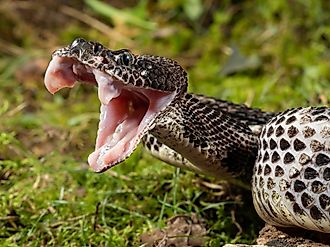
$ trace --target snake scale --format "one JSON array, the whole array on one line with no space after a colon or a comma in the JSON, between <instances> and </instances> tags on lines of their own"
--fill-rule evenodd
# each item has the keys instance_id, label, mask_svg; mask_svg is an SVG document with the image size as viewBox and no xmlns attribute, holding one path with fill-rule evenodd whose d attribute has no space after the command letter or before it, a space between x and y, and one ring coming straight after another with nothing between
<instances>
[{"instance_id":1,"label":"snake scale","mask_svg":"<svg viewBox=\"0 0 330 247\"><path fill-rule=\"evenodd\" d=\"M293 226L326 233L330 232L330 108L322 107L294 108L278 114L264 112L260 110L187 92L187 73L177 62L163 57L144 55L135 55L128 50L110 50L99 43L78 38L69 45L54 52L45 76L45 85L50 92L54 93L64 87L73 87L77 81L98 86L98 95L101 102L101 113L95 151L89 157L88 161L94 171L102 172L128 158L142 140L146 148L154 155L174 165L217 177L232 180L242 180L251 184L254 205L261 218L272 225L288 227ZM262 128L258 136L253 128L258 126Z\"/></svg>"}]
</instances>

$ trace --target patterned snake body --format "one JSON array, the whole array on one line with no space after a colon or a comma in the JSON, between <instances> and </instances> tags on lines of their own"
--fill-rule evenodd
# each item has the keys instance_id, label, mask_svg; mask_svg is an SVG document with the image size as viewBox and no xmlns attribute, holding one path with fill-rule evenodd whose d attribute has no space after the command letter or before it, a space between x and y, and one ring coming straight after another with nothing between
<instances>
[{"instance_id":1,"label":"patterned snake body","mask_svg":"<svg viewBox=\"0 0 330 247\"><path fill-rule=\"evenodd\" d=\"M297 108L286 111L271 119L263 128L261 134L257 161L254 169L253 182L252 182L254 205L259 215L267 222L273 225L282 226L292 225L323 232L330 232L330 124L330 108L320 107L318 108Z\"/></svg>"},{"instance_id":2,"label":"patterned snake body","mask_svg":"<svg viewBox=\"0 0 330 247\"><path fill-rule=\"evenodd\" d=\"M127 50L112 51L98 43L77 39L70 45L55 51L45 76L45 85L52 94L64 87L73 87L76 81L83 81L97 86L101 105L101 114L95 153L90 155L89 162L94 171L102 172L126 159L141 141L152 154L174 165L221 178L242 180L246 182L252 182L252 189L255 208L260 216L268 223L279 226L296 226L330 234L330 108L302 108L289 110L277 115L240 105L186 92L187 86L186 72L173 60L161 57L133 54ZM259 137L249 127L263 126Z\"/></svg>"}]
</instances>

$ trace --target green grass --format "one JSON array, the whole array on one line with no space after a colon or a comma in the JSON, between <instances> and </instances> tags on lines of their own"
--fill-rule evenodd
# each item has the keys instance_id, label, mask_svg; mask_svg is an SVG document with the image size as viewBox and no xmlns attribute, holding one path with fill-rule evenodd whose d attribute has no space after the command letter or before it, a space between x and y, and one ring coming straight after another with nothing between
<instances>
[{"instance_id":1,"label":"green grass","mask_svg":"<svg viewBox=\"0 0 330 247\"><path fill-rule=\"evenodd\" d=\"M205 181L215 184L215 180L171 167L149 156L140 148L124 163L103 174L95 174L89 170L86 161L89 153L93 150L98 120L99 105L96 89L84 86L62 91L53 97L43 87L42 76L51 52L57 46L69 43L77 36L98 40L112 48L126 47L137 53L150 53L174 58L188 70L190 83L189 90L237 102L242 102L267 110L284 110L291 107L328 104L330 100L330 19L329 15L330 5L327 1L300 0L286 1L224 1L220 4L213 0L163 1L156 3L140 1L138 5L127 6L118 1L110 8L100 5L98 1L86 1L86 5L78 4L70 9L61 7L53 9L51 1L45 1L45 5L32 3L20 6L21 2L7 1L0 9L0 124L0 246L138 246L141 234L157 227L164 227L168 218L178 214L195 214L206 221L208 232L208 246L218 246L226 243L253 242L262 223L256 218L246 192L223 183L225 195L219 195L219 189L211 189L205 185ZM236 221L241 225L242 231L235 225ZM85 16L80 19L79 9ZM41 13L42 17L29 13Z\"/></svg>"}]
</instances>

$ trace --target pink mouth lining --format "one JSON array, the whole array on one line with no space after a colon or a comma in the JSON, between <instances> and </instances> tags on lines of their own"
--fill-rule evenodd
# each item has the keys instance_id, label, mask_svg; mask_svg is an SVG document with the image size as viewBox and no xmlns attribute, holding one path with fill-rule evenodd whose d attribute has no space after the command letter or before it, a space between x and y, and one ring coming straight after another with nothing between
<instances>
[{"instance_id":1,"label":"pink mouth lining","mask_svg":"<svg viewBox=\"0 0 330 247\"><path fill-rule=\"evenodd\" d=\"M55 56L51 61L47 69L45 76L45 85L49 92L53 94L62 88L67 87L73 87L77 81L81 81L93 84L98 86L98 95L101 103L100 114L100 119L96 142L95 151L89 155L88 162L92 169L96 172L102 172L124 160L132 153L151 124L153 119L174 99L174 93L164 92L152 89L147 89L126 85L122 82L103 72L80 63L74 59Z\"/></svg>"}]
</instances>

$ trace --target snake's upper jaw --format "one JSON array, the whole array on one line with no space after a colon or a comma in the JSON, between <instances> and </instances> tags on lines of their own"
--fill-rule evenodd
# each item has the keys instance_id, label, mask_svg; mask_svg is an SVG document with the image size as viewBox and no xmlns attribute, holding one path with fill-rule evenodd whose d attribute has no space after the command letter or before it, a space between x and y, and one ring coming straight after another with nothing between
<instances>
[{"instance_id":1,"label":"snake's upper jaw","mask_svg":"<svg viewBox=\"0 0 330 247\"><path fill-rule=\"evenodd\" d=\"M96 142L95 151L89 156L88 161L93 170L97 172L102 172L119 163L130 156L153 121L162 110L171 103L175 96L175 93L163 92L151 89L145 89L126 85L119 80L97 69L82 64L73 58L54 56L47 69L45 76L45 85L49 92L54 93L65 87L73 87L77 81L81 81L94 84L98 86L98 95L101 102L101 109L99 127Z\"/></svg>"}]
</instances>

